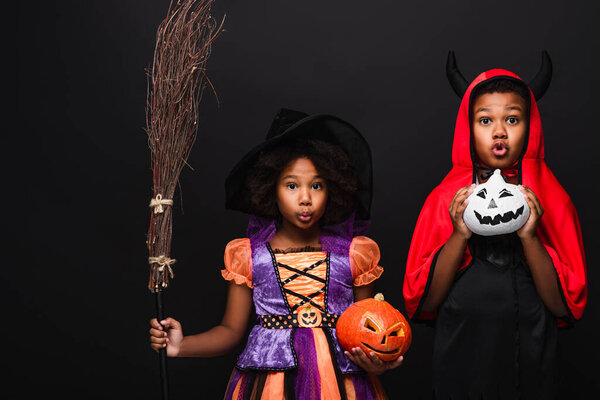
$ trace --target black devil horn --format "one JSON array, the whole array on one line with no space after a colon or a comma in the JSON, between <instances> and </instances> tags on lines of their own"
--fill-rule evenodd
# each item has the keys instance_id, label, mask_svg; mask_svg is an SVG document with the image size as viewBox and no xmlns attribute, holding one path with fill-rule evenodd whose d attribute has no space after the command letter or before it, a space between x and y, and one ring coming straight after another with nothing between
<instances>
[{"instance_id":1,"label":"black devil horn","mask_svg":"<svg viewBox=\"0 0 600 400\"><path fill-rule=\"evenodd\" d=\"M447 60L446 69L447 77L450 84L457 95L462 98L466 91L469 85L468 81L464 77L457 67L455 55L453 51L449 51Z\"/></svg>"},{"instance_id":2,"label":"black devil horn","mask_svg":"<svg viewBox=\"0 0 600 400\"><path fill-rule=\"evenodd\" d=\"M552 76L552 63L548 53L545 49L542 53L542 63L538 72L529 84L529 86L537 102L542 98L546 91L550 83Z\"/></svg>"}]
</instances>

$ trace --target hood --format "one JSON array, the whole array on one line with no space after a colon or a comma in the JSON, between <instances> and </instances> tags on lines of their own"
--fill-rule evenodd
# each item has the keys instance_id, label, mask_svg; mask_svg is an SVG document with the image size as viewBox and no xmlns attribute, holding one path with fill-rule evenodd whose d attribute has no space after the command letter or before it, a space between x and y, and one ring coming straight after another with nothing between
<instances>
[{"instance_id":1,"label":"hood","mask_svg":"<svg viewBox=\"0 0 600 400\"><path fill-rule=\"evenodd\" d=\"M528 87L526 82L512 72L504 69L493 69L482 73L469 85L462 99L459 110L455 127L452 154L452 161L454 166L469 168L473 168L473 163L471 149L470 104L471 102L471 95L474 89L481 84L491 79L502 77L512 78L520 81ZM540 116L537 103L530 88L529 118L528 137L525 146L526 151L522 159L544 159L544 147L543 134Z\"/></svg>"}]
</instances>

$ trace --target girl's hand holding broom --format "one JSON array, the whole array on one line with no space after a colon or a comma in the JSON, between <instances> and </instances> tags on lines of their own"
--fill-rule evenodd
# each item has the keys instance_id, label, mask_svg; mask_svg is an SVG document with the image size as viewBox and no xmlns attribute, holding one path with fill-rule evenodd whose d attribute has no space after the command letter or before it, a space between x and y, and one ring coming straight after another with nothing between
<instances>
[{"instance_id":1,"label":"girl's hand holding broom","mask_svg":"<svg viewBox=\"0 0 600 400\"><path fill-rule=\"evenodd\" d=\"M247 286L230 283L229 288L227 306L224 316L220 324L203 333L188 336L184 336L182 326L179 321L169 317L159 323L155 317L150 322L150 335L151 347L156 351L165 347L168 357L211 357L223 355L232 351L243 339L250 315L252 304L252 291Z\"/></svg>"}]
</instances>

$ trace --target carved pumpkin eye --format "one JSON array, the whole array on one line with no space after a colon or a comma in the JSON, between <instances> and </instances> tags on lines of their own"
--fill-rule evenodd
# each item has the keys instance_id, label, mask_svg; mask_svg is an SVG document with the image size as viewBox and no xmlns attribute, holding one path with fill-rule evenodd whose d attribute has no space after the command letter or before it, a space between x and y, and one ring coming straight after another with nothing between
<instances>
[{"instance_id":1,"label":"carved pumpkin eye","mask_svg":"<svg viewBox=\"0 0 600 400\"><path fill-rule=\"evenodd\" d=\"M387 336L392 337L398 336L400 331L398 330L392 332Z\"/></svg>"},{"instance_id":2,"label":"carved pumpkin eye","mask_svg":"<svg viewBox=\"0 0 600 400\"><path fill-rule=\"evenodd\" d=\"M364 327L371 331L375 332L379 332L379 328L378 327L369 317L366 317Z\"/></svg>"},{"instance_id":3,"label":"carved pumpkin eye","mask_svg":"<svg viewBox=\"0 0 600 400\"><path fill-rule=\"evenodd\" d=\"M485 188L483 189L479 192L478 191L477 196L482 197L480 198L486 199L486 196L487 192Z\"/></svg>"},{"instance_id":4,"label":"carved pumpkin eye","mask_svg":"<svg viewBox=\"0 0 600 400\"><path fill-rule=\"evenodd\" d=\"M500 192L499 198L507 197L511 197L513 196L508 190L504 189Z\"/></svg>"}]
</instances>

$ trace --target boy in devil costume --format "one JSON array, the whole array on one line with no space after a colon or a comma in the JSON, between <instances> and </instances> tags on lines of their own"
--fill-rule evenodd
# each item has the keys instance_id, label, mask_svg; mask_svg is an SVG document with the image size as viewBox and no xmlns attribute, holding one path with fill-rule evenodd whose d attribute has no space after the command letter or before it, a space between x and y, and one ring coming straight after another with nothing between
<instances>
[{"instance_id":1,"label":"boy in devil costume","mask_svg":"<svg viewBox=\"0 0 600 400\"><path fill-rule=\"evenodd\" d=\"M551 399L556 397L558 377L557 354L557 326L566 326L581 317L587 300L586 266L578 216L570 198L545 163L542 128L537 103L547 89L551 76L551 62L544 51L542 67L529 86L511 71L495 69L482 73L469 85L456 66L454 54L450 52L447 65L448 77L453 88L462 99L455 128L452 157L453 168L427 198L418 219L409 252L403 290L407 312L413 320L435 320L433 367L434 395L436 399ZM524 226L512 234L489 236L474 235L465 225L462 216L475 185L486 181L494 169L500 169L508 183L518 184L532 212Z\"/></svg>"}]
</instances>

